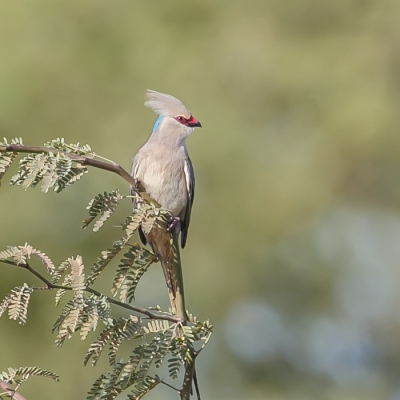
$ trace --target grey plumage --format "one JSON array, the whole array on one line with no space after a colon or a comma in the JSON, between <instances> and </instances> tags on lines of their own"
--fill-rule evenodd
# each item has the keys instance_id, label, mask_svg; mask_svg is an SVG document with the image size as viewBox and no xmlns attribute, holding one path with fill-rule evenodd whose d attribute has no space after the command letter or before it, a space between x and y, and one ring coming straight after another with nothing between
<instances>
[{"instance_id":1,"label":"grey plumage","mask_svg":"<svg viewBox=\"0 0 400 400\"><path fill-rule=\"evenodd\" d=\"M186 139L193 131L195 127L201 127L200 122L194 118L181 101L170 95L148 90L146 94L145 106L152 108L159 116L153 128L152 134L148 140L139 150L133 160L132 175L136 182L138 187L146 192L164 208L169 210L177 222L173 227L174 234L181 233L181 247L185 247L194 196L195 181L193 167L186 148ZM187 318L184 297L183 282L179 251L175 237L171 242L170 235L165 233L166 227L152 227L150 232L146 235L139 229L140 237L144 243L149 242L155 255L159 257L167 284L171 307L184 322ZM140 207L140 202L133 196L133 203L134 208ZM196 374L195 369L193 377L199 398Z\"/></svg>"},{"instance_id":2,"label":"grey plumage","mask_svg":"<svg viewBox=\"0 0 400 400\"><path fill-rule=\"evenodd\" d=\"M132 175L146 192L164 208L170 210L173 216L179 218L179 221L174 229L181 233L181 247L185 247L194 195L195 181L193 167L186 148L186 139L193 132L194 128L202 125L191 114L181 101L170 95L148 90L146 94L145 106L152 108L159 116L154 126L152 134L146 143L142 146L133 159ZM151 237L147 239L154 249ZM143 241L147 240L142 233L141 237ZM140 206L134 202L134 207Z\"/></svg>"}]
</instances>

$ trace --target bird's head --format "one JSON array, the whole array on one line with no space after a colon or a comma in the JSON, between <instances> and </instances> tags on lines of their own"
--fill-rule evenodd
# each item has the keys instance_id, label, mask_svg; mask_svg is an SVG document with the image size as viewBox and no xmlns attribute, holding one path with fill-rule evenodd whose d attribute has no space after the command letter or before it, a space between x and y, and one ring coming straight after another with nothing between
<instances>
[{"instance_id":1,"label":"bird's head","mask_svg":"<svg viewBox=\"0 0 400 400\"><path fill-rule=\"evenodd\" d=\"M167 134L181 135L185 139L192 132L195 127L201 127L200 122L192 116L190 112L180 100L170 95L147 89L146 96L145 106L153 109L155 113L159 115L153 128L153 133L160 130L161 127Z\"/></svg>"}]
</instances>

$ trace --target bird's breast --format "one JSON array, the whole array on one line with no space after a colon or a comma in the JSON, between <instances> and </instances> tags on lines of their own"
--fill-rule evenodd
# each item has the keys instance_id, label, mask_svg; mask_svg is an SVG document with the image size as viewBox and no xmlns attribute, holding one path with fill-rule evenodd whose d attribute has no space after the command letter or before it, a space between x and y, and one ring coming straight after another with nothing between
<instances>
[{"instance_id":1,"label":"bird's breast","mask_svg":"<svg viewBox=\"0 0 400 400\"><path fill-rule=\"evenodd\" d=\"M184 175L184 161L167 154L158 157L157 156L149 157L146 161L141 163L137 176L147 193L159 203L164 208L168 209L175 217L183 215L187 202L187 194L186 183Z\"/></svg>"}]
</instances>

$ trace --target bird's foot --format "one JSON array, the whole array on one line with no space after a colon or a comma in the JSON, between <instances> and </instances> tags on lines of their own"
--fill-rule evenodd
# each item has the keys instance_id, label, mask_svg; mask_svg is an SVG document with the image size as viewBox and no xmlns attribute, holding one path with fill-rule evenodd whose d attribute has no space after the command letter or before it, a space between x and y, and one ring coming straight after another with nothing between
<instances>
[{"instance_id":1,"label":"bird's foot","mask_svg":"<svg viewBox=\"0 0 400 400\"><path fill-rule=\"evenodd\" d=\"M139 191L144 191L142 184L142 183L138 178L134 178L135 184L135 189Z\"/></svg>"},{"instance_id":2,"label":"bird's foot","mask_svg":"<svg viewBox=\"0 0 400 400\"><path fill-rule=\"evenodd\" d=\"M169 233L170 232L175 228L180 221L180 218L178 217L172 217L167 223L166 231Z\"/></svg>"}]
</instances>

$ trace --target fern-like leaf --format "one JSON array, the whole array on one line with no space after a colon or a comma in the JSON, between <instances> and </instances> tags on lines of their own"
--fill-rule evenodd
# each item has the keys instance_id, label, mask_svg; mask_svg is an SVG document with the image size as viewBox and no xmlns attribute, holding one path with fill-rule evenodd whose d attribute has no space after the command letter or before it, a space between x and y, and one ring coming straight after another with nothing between
<instances>
[{"instance_id":1,"label":"fern-like leaf","mask_svg":"<svg viewBox=\"0 0 400 400\"><path fill-rule=\"evenodd\" d=\"M141 225L141 227L143 231L145 234L149 234L155 225L156 225L157 219L154 215L152 215L149 213L143 221Z\"/></svg>"},{"instance_id":2,"label":"fern-like leaf","mask_svg":"<svg viewBox=\"0 0 400 400\"><path fill-rule=\"evenodd\" d=\"M45 171L45 159L47 159L48 155L43 153L38 154L29 154L19 161L19 168L16 174L11 178L10 183L12 185L19 185L26 189L30 187L35 187L42 178Z\"/></svg>"},{"instance_id":3,"label":"fern-like leaf","mask_svg":"<svg viewBox=\"0 0 400 400\"><path fill-rule=\"evenodd\" d=\"M158 367L161 360L169 350L169 346L171 339L174 335L172 329L154 338L150 343L137 346L133 351L131 356L127 362L118 361L113 364L113 368L109 373L101 375L95 382L87 396L87 400L113 399L121 393L133 386L135 386L127 398L130 399L140 399L160 382L158 376L152 377L148 375L149 370L154 360ZM159 351L160 355L156 355Z\"/></svg>"},{"instance_id":4,"label":"fern-like leaf","mask_svg":"<svg viewBox=\"0 0 400 400\"><path fill-rule=\"evenodd\" d=\"M55 267L53 263L48 256L44 253L40 251L35 249L27 243L23 246L8 246L7 250L0 252L0 260L4 260L11 259L19 265L23 265L27 263L27 260L33 256L38 258L47 268L48 273L53 273Z\"/></svg>"},{"instance_id":5,"label":"fern-like leaf","mask_svg":"<svg viewBox=\"0 0 400 400\"><path fill-rule=\"evenodd\" d=\"M55 155L51 153L48 154L48 155L46 168L43 174L41 188L42 193L47 193L49 189L55 186L57 182L58 178L58 175L56 170L58 157Z\"/></svg>"},{"instance_id":6,"label":"fern-like leaf","mask_svg":"<svg viewBox=\"0 0 400 400\"><path fill-rule=\"evenodd\" d=\"M87 285L92 285L101 273L114 258L125 246L125 241L120 240L113 243L113 248L108 249L102 252L93 266L90 274L87 279Z\"/></svg>"},{"instance_id":7,"label":"fern-like leaf","mask_svg":"<svg viewBox=\"0 0 400 400\"><path fill-rule=\"evenodd\" d=\"M112 314L110 304L106 296L103 295L99 296L92 295L88 300L87 303L90 302L94 304L96 308L99 319L107 326L113 325L114 323L112 316Z\"/></svg>"},{"instance_id":8,"label":"fern-like leaf","mask_svg":"<svg viewBox=\"0 0 400 400\"><path fill-rule=\"evenodd\" d=\"M161 228L162 225L167 226L167 221L171 218L171 214L168 210L161 208L157 208L153 206L149 206L146 213L146 216L141 225L142 229L145 234L149 234L154 227Z\"/></svg>"},{"instance_id":9,"label":"fern-like leaf","mask_svg":"<svg viewBox=\"0 0 400 400\"><path fill-rule=\"evenodd\" d=\"M8 314L10 319L17 320L21 324L25 324L27 317L27 311L31 293L34 291L25 283L23 286L17 287L13 289L8 297L7 305L8 309Z\"/></svg>"},{"instance_id":10,"label":"fern-like leaf","mask_svg":"<svg viewBox=\"0 0 400 400\"><path fill-rule=\"evenodd\" d=\"M22 250L23 254L29 258L33 256L40 259L39 260L46 266L48 274L50 274L54 273L55 267L51 259L44 253L40 251L35 249L31 246L26 243L25 244L24 246L20 246L18 247Z\"/></svg>"},{"instance_id":11,"label":"fern-like leaf","mask_svg":"<svg viewBox=\"0 0 400 400\"><path fill-rule=\"evenodd\" d=\"M71 266L71 285L74 292L74 297L76 302L83 303L83 294L85 287L85 278L83 261L81 256L77 256L76 258L69 258L68 261Z\"/></svg>"},{"instance_id":12,"label":"fern-like leaf","mask_svg":"<svg viewBox=\"0 0 400 400\"><path fill-rule=\"evenodd\" d=\"M66 187L72 184L81 178L83 174L87 172L87 168L80 163L72 160L65 154L60 152L55 154L51 153L35 153L29 154L22 159L19 164L19 168L17 172L11 179L10 183L13 185L19 185L26 189L35 187L42 181L41 190L46 193L52 186L57 194Z\"/></svg>"},{"instance_id":13,"label":"fern-like leaf","mask_svg":"<svg viewBox=\"0 0 400 400\"><path fill-rule=\"evenodd\" d=\"M133 377L125 369L131 370L130 366L126 367L128 363L118 362L114 366L110 372L106 374L102 374L95 382L90 390L86 399L89 400L111 400L116 398L126 387L122 384L121 379L121 375L125 380L126 385L126 377L128 377L128 385L132 385L131 381Z\"/></svg>"},{"instance_id":14,"label":"fern-like leaf","mask_svg":"<svg viewBox=\"0 0 400 400\"><path fill-rule=\"evenodd\" d=\"M0 319L4 313L8 308L11 302L11 294L8 294L3 300L0 304Z\"/></svg>"},{"instance_id":15,"label":"fern-like leaf","mask_svg":"<svg viewBox=\"0 0 400 400\"><path fill-rule=\"evenodd\" d=\"M145 376L147 377L132 391L132 394L129 394L127 397L128 400L139 400L151 390L155 388L161 381L158 376L153 377L149 376Z\"/></svg>"},{"instance_id":16,"label":"fern-like leaf","mask_svg":"<svg viewBox=\"0 0 400 400\"><path fill-rule=\"evenodd\" d=\"M112 337L111 337L108 356L109 356L109 364L113 366L116 362L116 356L119 348L122 342L137 338L138 338L144 335L144 331L142 327L134 316L129 317L131 318L120 318L115 326Z\"/></svg>"},{"instance_id":17,"label":"fern-like leaf","mask_svg":"<svg viewBox=\"0 0 400 400\"><path fill-rule=\"evenodd\" d=\"M93 220L97 218L93 228L93 231L97 232L103 225L105 221L109 218L116 209L120 201L120 200L124 198L119 192L120 191L116 190L109 193L99 194L93 199L89 203L87 207L89 211L89 218L85 219L83 222L82 228L85 229Z\"/></svg>"},{"instance_id":18,"label":"fern-like leaf","mask_svg":"<svg viewBox=\"0 0 400 400\"><path fill-rule=\"evenodd\" d=\"M136 243L134 245L130 245L128 251L124 256L125 258L121 260L116 273L111 291L114 296L120 291L120 300L124 302L131 302L134 298L134 293L138 283L143 274L146 272L149 267L155 260L153 254Z\"/></svg>"},{"instance_id":19,"label":"fern-like leaf","mask_svg":"<svg viewBox=\"0 0 400 400\"><path fill-rule=\"evenodd\" d=\"M90 332L90 331L94 331L96 330L99 319L99 315L97 307L95 302L90 302L86 301L85 304L84 312L82 318L82 324L80 332L81 340L85 340Z\"/></svg>"},{"instance_id":20,"label":"fern-like leaf","mask_svg":"<svg viewBox=\"0 0 400 400\"><path fill-rule=\"evenodd\" d=\"M57 319L53 326L52 330L53 332L57 331L56 346L61 347L65 340L71 338L73 333L78 329L82 322L81 318L82 314L83 305L75 302L71 299L64 307L61 314Z\"/></svg>"},{"instance_id":21,"label":"fern-like leaf","mask_svg":"<svg viewBox=\"0 0 400 400\"><path fill-rule=\"evenodd\" d=\"M67 270L68 269L70 265L67 259L66 261L62 262L59 267L56 268L53 274L52 278L51 283L56 284L61 278Z\"/></svg>"},{"instance_id":22,"label":"fern-like leaf","mask_svg":"<svg viewBox=\"0 0 400 400\"><path fill-rule=\"evenodd\" d=\"M81 146L79 143L75 144L66 144L64 138L58 138L53 140L46 143L45 144L46 148L47 147L53 148L62 152L66 152L78 155L83 155L89 158L93 158L96 154L91 150L90 146L86 144Z\"/></svg>"},{"instance_id":23,"label":"fern-like leaf","mask_svg":"<svg viewBox=\"0 0 400 400\"><path fill-rule=\"evenodd\" d=\"M58 306L62 298L67 291L66 289L58 289L55 296L55 305ZM70 287L72 284L72 275L73 274L69 273L65 275L64 280L62 283L62 286ZM68 260L64 262L70 267L69 261Z\"/></svg>"},{"instance_id":24,"label":"fern-like leaf","mask_svg":"<svg viewBox=\"0 0 400 400\"><path fill-rule=\"evenodd\" d=\"M101 374L96 380L93 384L86 398L86 400L106 400L110 399L107 392L105 392L105 384L107 381L107 377L105 374Z\"/></svg>"},{"instance_id":25,"label":"fern-like leaf","mask_svg":"<svg viewBox=\"0 0 400 400\"><path fill-rule=\"evenodd\" d=\"M132 367L129 363L117 362L113 367L112 371L106 374L102 374L95 382L90 390L86 399L89 400L111 400L118 396L123 391L127 388L132 385L134 379L134 375L132 372Z\"/></svg>"},{"instance_id":26,"label":"fern-like leaf","mask_svg":"<svg viewBox=\"0 0 400 400\"><path fill-rule=\"evenodd\" d=\"M183 326L183 332L185 339L192 343L196 340L195 331L192 326Z\"/></svg>"},{"instance_id":27,"label":"fern-like leaf","mask_svg":"<svg viewBox=\"0 0 400 400\"><path fill-rule=\"evenodd\" d=\"M46 369L42 369L36 366L34 367L28 367L8 368L8 371L0 373L0 379L10 384L17 384L19 385L28 380L32 376L38 376L43 377L50 378L56 381L59 381L59 375L52 372Z\"/></svg>"},{"instance_id":28,"label":"fern-like leaf","mask_svg":"<svg viewBox=\"0 0 400 400\"><path fill-rule=\"evenodd\" d=\"M72 160L62 153L57 155L57 165L55 171L57 175L57 180L54 186L54 191L58 193L68 186L71 185L77 181L82 177L84 173L87 173L87 168L79 163L75 163L75 167L72 166Z\"/></svg>"},{"instance_id":29,"label":"fern-like leaf","mask_svg":"<svg viewBox=\"0 0 400 400\"><path fill-rule=\"evenodd\" d=\"M0 155L0 183L2 178L12 163L16 158L18 155L18 153L10 152L1 152ZM16 138L11 140L11 145L22 145L22 139L20 138ZM5 137L1 143L0 141L0 145L4 146L8 146L9 144L6 138Z\"/></svg>"},{"instance_id":30,"label":"fern-like leaf","mask_svg":"<svg viewBox=\"0 0 400 400\"><path fill-rule=\"evenodd\" d=\"M115 325L110 325L105 328L100 334L97 338L90 346L85 356L84 361L85 366L91 358L92 359L91 366L95 366L103 351L105 347L111 338L115 331Z\"/></svg>"},{"instance_id":31,"label":"fern-like leaf","mask_svg":"<svg viewBox=\"0 0 400 400\"><path fill-rule=\"evenodd\" d=\"M154 357L154 363L157 369L158 368L159 368L163 362L166 355L170 352L171 348L172 342L176 336L175 331L171 329L168 330L164 332L162 332L155 338L157 345L157 346Z\"/></svg>"},{"instance_id":32,"label":"fern-like leaf","mask_svg":"<svg viewBox=\"0 0 400 400\"><path fill-rule=\"evenodd\" d=\"M128 238L132 237L134 233L135 233L142 223L146 218L147 212L152 208L148 205L146 204L144 205L143 205L139 208L134 210L132 214L128 217L123 225L123 229L125 230L126 235Z\"/></svg>"},{"instance_id":33,"label":"fern-like leaf","mask_svg":"<svg viewBox=\"0 0 400 400\"><path fill-rule=\"evenodd\" d=\"M178 379L178 376L181 368L183 364L181 358L175 357L170 357L168 361L168 369L169 375L172 380L174 380Z\"/></svg>"},{"instance_id":34,"label":"fern-like leaf","mask_svg":"<svg viewBox=\"0 0 400 400\"><path fill-rule=\"evenodd\" d=\"M146 334L149 333L153 333L164 332L169 329L171 328L171 324L169 321L165 320L152 320L145 326L143 328Z\"/></svg>"},{"instance_id":35,"label":"fern-like leaf","mask_svg":"<svg viewBox=\"0 0 400 400\"><path fill-rule=\"evenodd\" d=\"M60 315L57 319L53 326L52 331L57 332L56 345L60 347L66 339L72 338L73 333L79 330L81 331L80 335L82 340L86 339L90 331L94 331L97 327L99 320L103 321L107 328L111 327L113 329L113 322L111 315L110 305L103 296L97 297L99 296L92 295L91 297L87 298L76 296L65 305ZM88 360L90 357L90 351L87 352Z\"/></svg>"}]
</instances>

